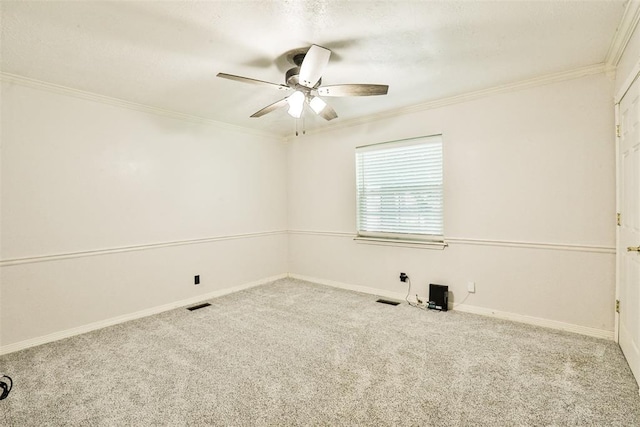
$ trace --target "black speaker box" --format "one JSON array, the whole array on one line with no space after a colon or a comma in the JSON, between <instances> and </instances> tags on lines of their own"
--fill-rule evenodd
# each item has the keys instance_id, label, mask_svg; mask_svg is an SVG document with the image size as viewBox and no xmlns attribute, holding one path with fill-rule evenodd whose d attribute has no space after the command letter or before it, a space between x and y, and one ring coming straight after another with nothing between
<instances>
[{"instance_id":1,"label":"black speaker box","mask_svg":"<svg viewBox=\"0 0 640 427\"><path fill-rule=\"evenodd\" d=\"M433 309L444 311L448 311L448 286L435 284L429 284L429 301L428 308Z\"/></svg>"}]
</instances>

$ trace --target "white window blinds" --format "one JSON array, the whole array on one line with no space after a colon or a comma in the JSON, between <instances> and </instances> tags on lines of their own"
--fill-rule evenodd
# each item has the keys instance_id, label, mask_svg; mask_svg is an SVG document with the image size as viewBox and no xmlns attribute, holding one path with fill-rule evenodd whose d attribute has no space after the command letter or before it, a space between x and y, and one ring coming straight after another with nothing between
<instances>
[{"instance_id":1,"label":"white window blinds","mask_svg":"<svg viewBox=\"0 0 640 427\"><path fill-rule=\"evenodd\" d=\"M443 230L443 169L442 138L438 135L360 147L356 148L357 214L358 234L364 236L442 240Z\"/></svg>"}]
</instances>

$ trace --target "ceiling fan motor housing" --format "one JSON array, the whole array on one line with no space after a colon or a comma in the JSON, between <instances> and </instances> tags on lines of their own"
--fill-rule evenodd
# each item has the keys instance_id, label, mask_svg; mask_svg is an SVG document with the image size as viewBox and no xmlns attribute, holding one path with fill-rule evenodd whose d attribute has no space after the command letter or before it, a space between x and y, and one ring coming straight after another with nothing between
<instances>
[{"instance_id":1,"label":"ceiling fan motor housing","mask_svg":"<svg viewBox=\"0 0 640 427\"><path fill-rule=\"evenodd\" d=\"M299 79L300 67L295 67L287 70L285 77L285 84L293 89L307 92L310 88L304 86L299 83ZM317 83L314 85L313 89L317 89L322 83L322 79L319 79Z\"/></svg>"},{"instance_id":2,"label":"ceiling fan motor housing","mask_svg":"<svg viewBox=\"0 0 640 427\"><path fill-rule=\"evenodd\" d=\"M295 54L291 59L292 62L298 67L300 67L306 55L306 51L304 52Z\"/></svg>"}]
</instances>

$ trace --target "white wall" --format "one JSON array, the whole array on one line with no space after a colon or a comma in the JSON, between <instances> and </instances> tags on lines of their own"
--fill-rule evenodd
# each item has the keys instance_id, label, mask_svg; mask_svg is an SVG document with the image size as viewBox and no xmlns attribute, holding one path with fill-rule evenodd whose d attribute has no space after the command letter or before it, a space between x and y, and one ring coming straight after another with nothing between
<instances>
[{"instance_id":1,"label":"white wall","mask_svg":"<svg viewBox=\"0 0 640 427\"><path fill-rule=\"evenodd\" d=\"M1 227L2 281L0 291L1 344L5 346L143 310L286 273L286 146L275 139L202 123L196 123L15 84L2 83L2 194ZM200 273L202 284L194 287L193 276ZM192 239L209 239L202 242L176 245ZM135 251L123 250L132 246L142 246Z\"/></svg>"},{"instance_id":2,"label":"white wall","mask_svg":"<svg viewBox=\"0 0 640 427\"><path fill-rule=\"evenodd\" d=\"M0 344L5 348L115 318L272 277L286 272L397 293L407 290L396 278L400 270L410 274L415 291L426 297L428 283L449 284L454 302L607 331L613 331L615 204L612 83L602 74L470 101L299 138L286 146L274 139L207 124L195 123L9 83L2 83ZM352 241L355 230L354 148L358 145L439 133L445 136L445 231L451 245L443 251L362 244ZM466 281L476 281L477 293L466 296ZM193 286L194 274L201 274L202 285Z\"/></svg>"},{"instance_id":3,"label":"white wall","mask_svg":"<svg viewBox=\"0 0 640 427\"><path fill-rule=\"evenodd\" d=\"M530 316L597 330L613 331L615 212L615 172L613 126L613 84L604 73L493 96L295 139L288 149L289 263L290 273L398 293L407 291L396 276L402 271L410 275L415 291L426 297L429 282L449 285L456 303ZM353 241L355 230L354 148L359 145L443 133L445 164L445 237L451 240L448 249L436 250L367 245ZM466 281L476 281L477 293L466 296Z\"/></svg>"}]
</instances>

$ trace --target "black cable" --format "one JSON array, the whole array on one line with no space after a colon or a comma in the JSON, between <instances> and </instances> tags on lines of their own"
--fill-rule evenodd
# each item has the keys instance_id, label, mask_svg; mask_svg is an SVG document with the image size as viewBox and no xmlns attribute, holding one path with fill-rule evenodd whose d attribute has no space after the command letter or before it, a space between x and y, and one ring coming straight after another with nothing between
<instances>
[{"instance_id":1,"label":"black cable","mask_svg":"<svg viewBox=\"0 0 640 427\"><path fill-rule=\"evenodd\" d=\"M0 390L2 390L0 396L0 400L2 400L6 398L11 390L13 385L13 381L10 377L6 375L2 375L1 377L0 375ZM5 378L6 378L8 379L10 384L7 384L6 381L1 380Z\"/></svg>"}]
</instances>

